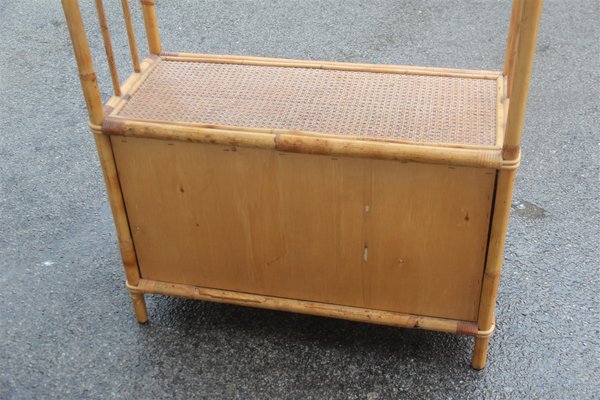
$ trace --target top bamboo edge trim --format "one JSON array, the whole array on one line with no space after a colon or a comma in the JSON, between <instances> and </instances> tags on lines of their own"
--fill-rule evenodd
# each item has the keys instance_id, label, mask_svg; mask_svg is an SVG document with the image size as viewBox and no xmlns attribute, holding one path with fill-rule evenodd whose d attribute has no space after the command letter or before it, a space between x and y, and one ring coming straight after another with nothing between
<instances>
[{"instance_id":1,"label":"top bamboo edge trim","mask_svg":"<svg viewBox=\"0 0 600 400\"><path fill-rule=\"evenodd\" d=\"M163 52L159 54L164 61L197 62L231 64L265 66L303 68L365 72L390 73L399 74L450 77L495 80L502 76L502 72L498 71L487 71L423 67L408 66L402 65L350 63L343 62L299 60L262 57L238 56L166 52Z\"/></svg>"},{"instance_id":2,"label":"top bamboo edge trim","mask_svg":"<svg viewBox=\"0 0 600 400\"><path fill-rule=\"evenodd\" d=\"M403 140L397 140L388 138L351 135L342 135L323 132L303 130L294 130L270 128L249 127L213 124L192 123L177 121L157 120L130 118L119 115L121 108L114 107L107 116L114 120L129 121L133 123L144 123L173 126L187 127L207 130L239 132L241 134L247 132L252 133L281 134L289 134L327 139L339 139L361 141L395 144L416 145L416 146L482 150L499 150L503 146L493 145L463 144L440 142L422 142ZM127 95L120 97L114 97L117 101L122 99L127 100ZM119 102L119 106L125 105Z\"/></svg>"},{"instance_id":3,"label":"top bamboo edge trim","mask_svg":"<svg viewBox=\"0 0 600 400\"><path fill-rule=\"evenodd\" d=\"M285 152L337 156L343 156L435 164L492 169L514 168L513 164L505 166L502 157L502 149L495 149L449 148L445 147L371 141L324 137L309 136L298 133L280 133L244 132L188 126L154 124L108 117L101 126L90 124L91 130L97 134L101 134L182 142L201 143L275 150Z\"/></svg>"}]
</instances>

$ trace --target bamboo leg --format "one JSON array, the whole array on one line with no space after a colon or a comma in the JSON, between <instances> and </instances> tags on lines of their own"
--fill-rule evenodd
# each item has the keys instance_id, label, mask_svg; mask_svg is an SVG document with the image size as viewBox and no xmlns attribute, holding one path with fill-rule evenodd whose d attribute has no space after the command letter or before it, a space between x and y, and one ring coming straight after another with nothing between
<instances>
[{"instance_id":1,"label":"bamboo leg","mask_svg":"<svg viewBox=\"0 0 600 400\"><path fill-rule=\"evenodd\" d=\"M148 321L147 309L146 306L144 296L142 293L133 293L132 291L131 295L133 306L137 321L142 324Z\"/></svg>"},{"instance_id":2,"label":"bamboo leg","mask_svg":"<svg viewBox=\"0 0 600 400\"><path fill-rule=\"evenodd\" d=\"M507 67L504 72L512 74L514 79L509 88L512 92L508 113L503 152L504 161L518 160L520 154L521 136L527 100L529 83L534 56L538 29L543 0L515 0L514 4L510 38L507 53ZM478 318L478 327L481 332L493 327L495 306L500 274L502 267L505 239L507 228L515 176L515 170L501 170L497 174L496 192L493 215ZM473 369L481 369L485 367L489 343L489 337L477 337L475 341L472 362Z\"/></svg>"},{"instance_id":3,"label":"bamboo leg","mask_svg":"<svg viewBox=\"0 0 600 400\"><path fill-rule=\"evenodd\" d=\"M490 337L479 337L475 339L474 349L472 359L472 368L479 370L484 368L486 364L488 348L489 344Z\"/></svg>"},{"instance_id":4,"label":"bamboo leg","mask_svg":"<svg viewBox=\"0 0 600 400\"><path fill-rule=\"evenodd\" d=\"M515 174L515 170L503 170L498 172L496 187L496 193L488 249L488 253L484 275L478 321L478 328L482 331L490 330L494 323L494 315L496 298L503 261L505 240L510 210ZM484 369L490 337L476 338L472 364L474 369Z\"/></svg>"}]
</instances>

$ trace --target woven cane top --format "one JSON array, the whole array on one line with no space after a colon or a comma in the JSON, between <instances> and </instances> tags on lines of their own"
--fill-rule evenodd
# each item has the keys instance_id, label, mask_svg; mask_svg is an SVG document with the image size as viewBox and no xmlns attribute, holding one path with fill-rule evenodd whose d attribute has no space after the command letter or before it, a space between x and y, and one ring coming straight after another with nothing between
<instances>
[{"instance_id":1,"label":"woven cane top","mask_svg":"<svg viewBox=\"0 0 600 400\"><path fill-rule=\"evenodd\" d=\"M166 61L162 60L127 102L118 115L126 118L159 121L167 121L236 127L294 130L337 135L411 142L480 145L494 145L496 140L496 113L497 91L495 80L485 79L364 72L197 62Z\"/></svg>"}]
</instances>

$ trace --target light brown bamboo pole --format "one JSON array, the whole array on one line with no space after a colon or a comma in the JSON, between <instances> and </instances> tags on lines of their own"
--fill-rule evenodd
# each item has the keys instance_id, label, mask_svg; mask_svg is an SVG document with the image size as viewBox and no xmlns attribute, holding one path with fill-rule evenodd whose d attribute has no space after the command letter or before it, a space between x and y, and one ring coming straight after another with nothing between
<instances>
[{"instance_id":1,"label":"light brown bamboo pole","mask_svg":"<svg viewBox=\"0 0 600 400\"><path fill-rule=\"evenodd\" d=\"M158 28L158 24L156 14L154 0L141 0L142 10L149 50L150 54L158 55L161 51L161 46Z\"/></svg>"},{"instance_id":2,"label":"light brown bamboo pole","mask_svg":"<svg viewBox=\"0 0 600 400\"><path fill-rule=\"evenodd\" d=\"M132 285L128 283L127 287L133 293L159 294L215 302L240 305L258 308L270 309L356 321L361 322L405 328L421 329L473 336L478 335L477 326L474 322L447 319L385 311L299 300L207 288L183 284L179 284L140 279L138 285Z\"/></svg>"},{"instance_id":3,"label":"light brown bamboo pole","mask_svg":"<svg viewBox=\"0 0 600 400\"><path fill-rule=\"evenodd\" d=\"M148 317L147 310L143 293L134 292L130 292L131 297L135 315L138 322L142 324L148 321Z\"/></svg>"},{"instance_id":4,"label":"light brown bamboo pole","mask_svg":"<svg viewBox=\"0 0 600 400\"><path fill-rule=\"evenodd\" d=\"M513 0L509 31L505 56L505 62L503 71L503 75L507 77L507 96L510 97L512 91L513 75L518 42L523 8L523 0Z\"/></svg>"},{"instance_id":5,"label":"light brown bamboo pole","mask_svg":"<svg viewBox=\"0 0 600 400\"><path fill-rule=\"evenodd\" d=\"M128 0L121 0L121 3L125 22L130 50L134 70L137 74L141 71L139 58L137 46L135 38L134 30L132 21L130 8Z\"/></svg>"},{"instance_id":6,"label":"light brown bamboo pole","mask_svg":"<svg viewBox=\"0 0 600 400\"><path fill-rule=\"evenodd\" d=\"M514 66L508 65L509 74L513 74L512 93L508 110L507 123L503 152L504 161L517 160L520 156L521 135L527 101L528 91L543 0L523 0L522 9L519 21L511 35L519 37L516 41L516 52L513 60ZM482 289L478 320L478 329L483 331L492 327L494 323L494 313L500 274L503 261L505 240L509 217L516 169L499 171L497 177L495 202ZM489 344L489 337L476 338L472 360L472 368L481 369L485 366ZM516 3L517 11L513 7L513 12L520 14Z\"/></svg>"},{"instance_id":7,"label":"light brown bamboo pole","mask_svg":"<svg viewBox=\"0 0 600 400\"><path fill-rule=\"evenodd\" d=\"M104 44L104 46L109 66L114 93L116 96L120 96L121 94L120 84L112 46L110 34L108 29L108 25L107 21L102 0L97 0L95 1L99 23L100 26Z\"/></svg>"},{"instance_id":8,"label":"light brown bamboo pole","mask_svg":"<svg viewBox=\"0 0 600 400\"><path fill-rule=\"evenodd\" d=\"M290 152L337 156L345 156L452 165L496 169L500 169L504 167L500 149L455 148L362 140L304 135L298 132L279 130L270 132L229 130L185 125L155 123L114 118L107 118L101 129L103 134L156 139L269 149Z\"/></svg>"},{"instance_id":9,"label":"light brown bamboo pole","mask_svg":"<svg viewBox=\"0 0 600 400\"><path fill-rule=\"evenodd\" d=\"M203 61L212 60L229 61L234 63L253 62L272 62L288 64L292 66L305 67L332 66L369 69L369 68L405 70L409 72L431 72L436 73L442 77L444 73L451 74L475 76L484 79L496 79L502 72L487 70L473 70L450 68L428 67L402 65L353 63L331 61L315 60L303 60L265 57L234 55L211 54L176 52L164 52L160 54L166 59L174 58L181 59L187 59L191 61Z\"/></svg>"},{"instance_id":10,"label":"light brown bamboo pole","mask_svg":"<svg viewBox=\"0 0 600 400\"><path fill-rule=\"evenodd\" d=\"M322 61L311 61L265 58L261 57L232 56L214 55L207 55L183 53L161 53L162 59L171 61L204 62L214 63L282 67L290 67L344 71L386 73L394 74L450 77L497 80L502 72L436 68L387 65L345 63Z\"/></svg>"},{"instance_id":11,"label":"light brown bamboo pole","mask_svg":"<svg viewBox=\"0 0 600 400\"><path fill-rule=\"evenodd\" d=\"M92 59L81 15L77 0L62 0L63 8L74 51L79 73L81 85L91 124L101 124L104 116L102 103Z\"/></svg>"},{"instance_id":12,"label":"light brown bamboo pole","mask_svg":"<svg viewBox=\"0 0 600 400\"><path fill-rule=\"evenodd\" d=\"M514 159L518 156L519 152L527 102L528 92L535 51L537 36L543 0L524 0L523 9L521 17L520 29L515 62L510 105L508 110L507 125L504 144L503 155L504 159Z\"/></svg>"},{"instance_id":13,"label":"light brown bamboo pole","mask_svg":"<svg viewBox=\"0 0 600 400\"><path fill-rule=\"evenodd\" d=\"M94 135L107 189L117 233L120 250L124 265L127 282L138 282L140 276L135 252L129 228L110 140L108 136L94 133ZM104 118L103 108L87 40L77 0L61 0L74 49L75 56L79 70L84 96L88 110L91 125L101 125ZM134 299L134 306L138 311L142 303Z\"/></svg>"},{"instance_id":14,"label":"light brown bamboo pole","mask_svg":"<svg viewBox=\"0 0 600 400\"><path fill-rule=\"evenodd\" d=\"M478 320L478 330L489 330L494 324L494 317L495 305L501 269L503 263L505 239L508 225L514 181L516 170L498 171L496 192L488 248L488 252L483 281ZM489 341L489 337L476 338L472 361L472 366L476 369L481 369L485 366Z\"/></svg>"}]
</instances>

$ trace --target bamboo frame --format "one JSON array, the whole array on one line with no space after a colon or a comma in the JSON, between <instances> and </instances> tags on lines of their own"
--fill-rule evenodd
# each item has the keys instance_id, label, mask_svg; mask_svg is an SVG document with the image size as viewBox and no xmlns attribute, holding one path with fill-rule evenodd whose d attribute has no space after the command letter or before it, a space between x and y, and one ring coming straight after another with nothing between
<instances>
[{"instance_id":1,"label":"bamboo frame","mask_svg":"<svg viewBox=\"0 0 600 400\"><path fill-rule=\"evenodd\" d=\"M127 279L134 283L139 281L139 270L124 205L109 137L101 135L95 135L95 139L115 223L121 255L123 262ZM90 51L77 0L62 0L63 7L74 48L75 56L80 74L83 91L92 124L101 123L104 117L100 95L96 80Z\"/></svg>"},{"instance_id":2,"label":"bamboo frame","mask_svg":"<svg viewBox=\"0 0 600 400\"><path fill-rule=\"evenodd\" d=\"M497 174L496 193L488 249L487 261L484 274L478 322L478 328L483 330L488 329L494 324L494 317L495 305L499 283L503 260L505 239L508 225L515 174L515 170L501 171ZM482 369L485 365L487 357L487 351L489 344L489 338L478 338L475 342L475 347L473 355L472 364L473 368L478 369Z\"/></svg>"},{"instance_id":3,"label":"bamboo frame","mask_svg":"<svg viewBox=\"0 0 600 400\"><path fill-rule=\"evenodd\" d=\"M94 124L101 124L104 116L103 107L96 76L86 35L78 3L76 0L62 0L63 7L79 72L81 86L88 111L90 122Z\"/></svg>"},{"instance_id":4,"label":"bamboo frame","mask_svg":"<svg viewBox=\"0 0 600 400\"><path fill-rule=\"evenodd\" d=\"M523 0L514 0L513 2L510 22L508 39L506 48L505 63L503 70L503 75L507 77L507 87L506 91L507 97L511 96L517 47L520 31L523 6Z\"/></svg>"},{"instance_id":5,"label":"bamboo frame","mask_svg":"<svg viewBox=\"0 0 600 400\"><path fill-rule=\"evenodd\" d=\"M507 57L507 67L504 71L510 73L507 80L509 87L512 76L514 86L508 109L507 124L503 149L503 159L508 160L518 160L520 156L520 146L529 86L542 7L542 0L515 0L511 22L511 27L507 55L515 54L510 58ZM495 304L496 300L503 260L504 248L516 171L498 171L494 208L481 296L478 323L479 329L486 329L494 323ZM472 368L481 369L485 367L490 338L476 338L472 361Z\"/></svg>"},{"instance_id":6,"label":"bamboo frame","mask_svg":"<svg viewBox=\"0 0 600 400\"><path fill-rule=\"evenodd\" d=\"M494 328L494 314L516 169L520 161L520 144L542 4L542 0L514 0L512 10L504 67L502 72L404 66L342 63L325 61L305 61L259 57L179 53L162 53L154 0L140 0L149 51L153 56L140 63L128 1L121 1L134 72L124 83L120 85L102 0L95 0L115 95L103 106L77 0L61 0L73 46L91 129L94 134L114 219L126 276L137 320L143 324L148 318L143 294L159 294L302 313L407 328L424 329L475 336L472 364L474 369L485 367L490 336ZM112 135L129 137L259 148L285 152L393 160L405 162L428 163L496 170L496 181L486 259L477 322L462 321L257 295L142 279L129 224L111 141ZM161 60L234 64L438 76L496 80L498 89L497 104L497 140L494 146L404 143L329 135L313 132L190 124L167 121L137 121L119 117L118 112Z\"/></svg>"},{"instance_id":7,"label":"bamboo frame","mask_svg":"<svg viewBox=\"0 0 600 400\"><path fill-rule=\"evenodd\" d=\"M263 57L232 55L202 54L175 52L162 52L160 55L162 59L170 61L193 62L204 62L215 63L283 67L310 68L319 69L361 72L390 73L408 75L417 75L482 79L496 80L503 75L498 71L475 70L444 68L411 66L403 65L354 63L328 61L313 61Z\"/></svg>"},{"instance_id":8,"label":"bamboo frame","mask_svg":"<svg viewBox=\"0 0 600 400\"><path fill-rule=\"evenodd\" d=\"M222 303L247 306L257 308L275 310L327 317L404 328L410 328L466 335L476 337L489 337L493 330L479 331L475 322L456 320L392 312L299 300L231 291L206 288L190 285L163 282L146 279L140 279L138 285L132 285L127 281L127 287L132 294L156 294Z\"/></svg>"},{"instance_id":9,"label":"bamboo frame","mask_svg":"<svg viewBox=\"0 0 600 400\"><path fill-rule=\"evenodd\" d=\"M112 46L111 39L109 31L103 4L102 0L97 0L95 1L97 12L97 14L102 35L106 54L110 72L114 93L117 97L121 95L120 85L118 73L114 57L114 52Z\"/></svg>"},{"instance_id":10,"label":"bamboo frame","mask_svg":"<svg viewBox=\"0 0 600 400\"><path fill-rule=\"evenodd\" d=\"M161 51L161 44L159 35L157 18L155 10L154 0L141 0L144 23L146 31L146 35L150 54L158 55Z\"/></svg>"},{"instance_id":11,"label":"bamboo frame","mask_svg":"<svg viewBox=\"0 0 600 400\"><path fill-rule=\"evenodd\" d=\"M511 160L517 158L520 150L521 138L524 121L528 95L529 85L532 70L538 31L542 7L542 0L523 0L523 6L519 28L519 38L514 61L513 73L511 89L510 104L508 113L503 154L503 158Z\"/></svg>"},{"instance_id":12,"label":"bamboo frame","mask_svg":"<svg viewBox=\"0 0 600 400\"><path fill-rule=\"evenodd\" d=\"M141 137L172 141L181 141L277 150L283 152L316 154L334 156L345 156L413 162L422 162L457 166L499 169L505 168L499 149L446 148L433 146L349 139L303 135L289 131L256 132L248 130L230 130L191 126L160 124L114 118L106 118L102 126L92 126L92 130L97 133L130 137ZM506 168L513 169L514 164L507 164Z\"/></svg>"},{"instance_id":13,"label":"bamboo frame","mask_svg":"<svg viewBox=\"0 0 600 400\"><path fill-rule=\"evenodd\" d=\"M130 50L133 66L134 72L140 72L141 70L136 42L129 4L127 0L121 0L121 3L125 22Z\"/></svg>"}]
</instances>

